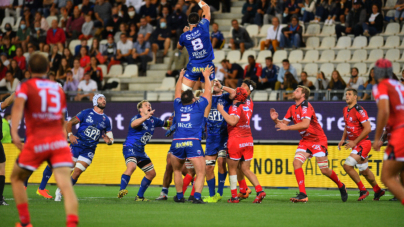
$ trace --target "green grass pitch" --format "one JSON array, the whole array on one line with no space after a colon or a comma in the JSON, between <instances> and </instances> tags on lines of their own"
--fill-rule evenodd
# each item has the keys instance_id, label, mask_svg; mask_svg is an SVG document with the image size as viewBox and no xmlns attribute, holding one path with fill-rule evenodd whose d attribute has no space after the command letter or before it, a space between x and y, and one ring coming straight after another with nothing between
<instances>
[{"instance_id":1,"label":"green grass pitch","mask_svg":"<svg viewBox=\"0 0 404 227\"><path fill-rule=\"evenodd\" d=\"M357 190L348 190L349 198L346 203L342 203L338 190L308 190L309 202L293 204L288 200L299 190L295 189L265 189L267 195L262 204L252 204L255 193L239 204L228 204L226 200L230 197L230 189L224 188L224 199L216 204L177 204L172 200L176 190L171 186L168 201L133 202L139 187L128 186L129 194L122 199L116 198L120 186L82 186L78 185L74 187L79 200L79 210L80 226L90 227L158 226L296 226L381 226L404 226L404 206L399 202L389 202L392 196L389 192L379 201L372 201L373 191L365 201L360 202L356 201L359 195ZM29 185L27 191L29 199L29 206L33 227L60 227L65 226L65 217L63 203L45 199L35 194L38 185ZM7 184L4 195L10 206L0 206L0 227L14 226L18 219L18 215L12 195L11 187ZM161 187L150 187L145 194L146 198L155 199L161 191ZM55 194L56 186L48 186L51 195ZM203 195L208 195L208 189L204 188ZM185 196L189 196L191 189L189 188Z\"/></svg>"}]
</instances>

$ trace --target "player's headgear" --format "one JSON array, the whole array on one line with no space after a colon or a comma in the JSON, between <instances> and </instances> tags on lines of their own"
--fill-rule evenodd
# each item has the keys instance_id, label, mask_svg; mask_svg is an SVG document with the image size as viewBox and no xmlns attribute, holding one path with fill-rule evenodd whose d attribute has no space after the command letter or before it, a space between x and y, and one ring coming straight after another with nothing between
<instances>
[{"instance_id":1,"label":"player's headgear","mask_svg":"<svg viewBox=\"0 0 404 227\"><path fill-rule=\"evenodd\" d=\"M191 12L189 16L188 17L188 23L191 25L195 25L199 23L200 19L199 14L194 12L192 14Z\"/></svg>"},{"instance_id":2,"label":"player's headgear","mask_svg":"<svg viewBox=\"0 0 404 227\"><path fill-rule=\"evenodd\" d=\"M374 76L377 83L378 81L378 79L388 78L392 78L393 74L392 63L388 60L383 58L376 61L374 69Z\"/></svg>"},{"instance_id":3,"label":"player's headgear","mask_svg":"<svg viewBox=\"0 0 404 227\"><path fill-rule=\"evenodd\" d=\"M93 106L98 106L98 100L100 97L104 97L104 98L106 97L102 94L98 94L94 95L92 102L93 100Z\"/></svg>"},{"instance_id":4,"label":"player's headgear","mask_svg":"<svg viewBox=\"0 0 404 227\"><path fill-rule=\"evenodd\" d=\"M255 82L251 80L247 79L242 81L244 82L242 83L244 83L249 87L250 91L250 92L254 92L252 91L255 90L256 86Z\"/></svg>"},{"instance_id":5,"label":"player's headgear","mask_svg":"<svg viewBox=\"0 0 404 227\"><path fill-rule=\"evenodd\" d=\"M248 96L247 92L244 88L238 87L236 90L236 95L234 99L239 101L241 102L245 102L245 100L246 100Z\"/></svg>"}]
</instances>

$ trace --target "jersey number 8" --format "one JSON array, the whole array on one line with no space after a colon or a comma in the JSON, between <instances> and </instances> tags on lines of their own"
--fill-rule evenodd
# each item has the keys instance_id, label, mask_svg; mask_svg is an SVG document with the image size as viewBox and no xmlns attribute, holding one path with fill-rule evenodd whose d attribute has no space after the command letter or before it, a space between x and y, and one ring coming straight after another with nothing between
<instances>
[{"instance_id":1,"label":"jersey number 8","mask_svg":"<svg viewBox=\"0 0 404 227\"><path fill-rule=\"evenodd\" d=\"M196 39L191 41L191 42L193 46L194 51L198 51L199 50L204 48L202 47L204 47L201 39L199 38Z\"/></svg>"}]
</instances>

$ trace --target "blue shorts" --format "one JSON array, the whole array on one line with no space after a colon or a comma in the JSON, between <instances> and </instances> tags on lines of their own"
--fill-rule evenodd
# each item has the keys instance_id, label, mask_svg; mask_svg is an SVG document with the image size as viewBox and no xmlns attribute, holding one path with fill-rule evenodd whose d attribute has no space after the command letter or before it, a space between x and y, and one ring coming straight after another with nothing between
<instances>
[{"instance_id":1,"label":"blue shorts","mask_svg":"<svg viewBox=\"0 0 404 227\"><path fill-rule=\"evenodd\" d=\"M123 155L125 159L126 160L131 157L133 157L136 159L138 167L140 164L140 166L143 165L139 163L143 162L147 162L147 164L151 162L150 158L148 156L144 151L144 147L135 146L131 146L123 145Z\"/></svg>"},{"instance_id":2,"label":"blue shorts","mask_svg":"<svg viewBox=\"0 0 404 227\"><path fill-rule=\"evenodd\" d=\"M199 140L173 140L170 150L171 150L172 155L180 159L189 159L199 157L204 157L204 153L201 145L201 141Z\"/></svg>"},{"instance_id":3,"label":"blue shorts","mask_svg":"<svg viewBox=\"0 0 404 227\"><path fill-rule=\"evenodd\" d=\"M94 157L95 152L95 148L91 148L77 145L70 145L71 152L73 156L73 160L76 162L77 161L82 161L88 164L89 165L91 164Z\"/></svg>"},{"instance_id":4,"label":"blue shorts","mask_svg":"<svg viewBox=\"0 0 404 227\"><path fill-rule=\"evenodd\" d=\"M227 150L227 143L228 137L226 134L225 136L219 135L208 135L206 141L206 146L205 155L212 156L217 155L219 151L226 150Z\"/></svg>"},{"instance_id":5,"label":"blue shorts","mask_svg":"<svg viewBox=\"0 0 404 227\"><path fill-rule=\"evenodd\" d=\"M214 70L215 68L215 66L212 61L207 63L196 64L194 63L189 63L187 64L187 68L185 74L185 78L186 78L192 81L198 81L199 77L202 83L205 81L202 73L204 69L208 66L213 66L213 68ZM213 73L209 76L211 82L214 78L215 80L215 71L213 70Z\"/></svg>"}]
</instances>

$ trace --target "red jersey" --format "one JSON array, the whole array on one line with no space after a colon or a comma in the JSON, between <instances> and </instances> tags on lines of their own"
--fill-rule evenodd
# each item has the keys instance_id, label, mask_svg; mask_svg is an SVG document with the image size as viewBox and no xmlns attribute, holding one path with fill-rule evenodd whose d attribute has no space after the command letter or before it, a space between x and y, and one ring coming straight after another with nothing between
<instances>
[{"instance_id":1,"label":"red jersey","mask_svg":"<svg viewBox=\"0 0 404 227\"><path fill-rule=\"evenodd\" d=\"M251 97L249 96L246 101L245 103L249 108L251 111L251 115L253 113L253 109L254 105Z\"/></svg>"},{"instance_id":2,"label":"red jersey","mask_svg":"<svg viewBox=\"0 0 404 227\"><path fill-rule=\"evenodd\" d=\"M346 106L343 110L343 114L346 126L347 136L349 140L354 140L359 137L364 128L362 124L368 121L369 121L368 115L366 111L362 107L357 104L350 109ZM365 140L369 138L367 135L363 140Z\"/></svg>"},{"instance_id":3,"label":"red jersey","mask_svg":"<svg viewBox=\"0 0 404 227\"><path fill-rule=\"evenodd\" d=\"M373 94L377 103L380 99L386 99L389 101L390 113L386 129L389 133L397 129L404 127L404 86L398 81L390 79L384 79L378 84L373 86Z\"/></svg>"},{"instance_id":4,"label":"red jersey","mask_svg":"<svg viewBox=\"0 0 404 227\"><path fill-rule=\"evenodd\" d=\"M297 106L296 104L291 106L288 110L284 118L284 120L289 122L293 120L294 124L300 123L305 118L310 120L310 124L308 129L304 130L298 130L301 136L303 141L318 142L324 143L326 147L327 142L327 138L323 130L318 122L314 109L310 103L305 99L301 104Z\"/></svg>"},{"instance_id":5,"label":"red jersey","mask_svg":"<svg viewBox=\"0 0 404 227\"><path fill-rule=\"evenodd\" d=\"M64 129L61 121L64 117L64 113L66 112L66 102L65 95L61 87L56 83L46 79L38 78L33 78L19 85L16 91L16 97L23 98L26 100L25 105L24 115L26 127L26 137L39 137L58 136L63 135L63 131Z\"/></svg>"},{"instance_id":6,"label":"red jersey","mask_svg":"<svg viewBox=\"0 0 404 227\"><path fill-rule=\"evenodd\" d=\"M232 105L229 109L229 114L237 116L239 120L235 127L228 124L228 134L229 138L235 137L239 138L244 137L252 137L252 135L250 125L250 120L252 115L252 111L246 101L246 103L239 103ZM250 102L251 106L252 102Z\"/></svg>"}]
</instances>

